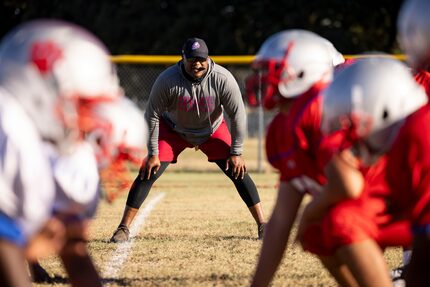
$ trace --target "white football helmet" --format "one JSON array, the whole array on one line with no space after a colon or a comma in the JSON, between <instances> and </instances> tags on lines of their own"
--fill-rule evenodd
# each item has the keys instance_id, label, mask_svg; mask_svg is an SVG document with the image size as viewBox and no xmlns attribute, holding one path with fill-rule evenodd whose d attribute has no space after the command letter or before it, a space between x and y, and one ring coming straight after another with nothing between
<instances>
[{"instance_id":1,"label":"white football helmet","mask_svg":"<svg viewBox=\"0 0 430 287\"><path fill-rule=\"evenodd\" d=\"M148 136L148 130L142 109L141 111L130 99L124 97L118 100L118 106L110 105L106 104L101 107L102 112L106 114L108 118L113 124L113 142L117 148L116 154L135 151L138 152L146 148ZM139 158L139 163L142 159L144 158Z\"/></svg>"},{"instance_id":2,"label":"white football helmet","mask_svg":"<svg viewBox=\"0 0 430 287\"><path fill-rule=\"evenodd\" d=\"M288 98L295 97L309 90L312 86L318 82L328 82L332 79L333 67L344 62L344 58L334 47L328 40L312 32L304 30L287 30L274 34L265 41L257 54L253 64L254 69L265 70L262 79L263 83L270 86L268 90L272 92L278 90L281 96ZM263 95L264 98L271 95Z\"/></svg>"},{"instance_id":3,"label":"white football helmet","mask_svg":"<svg viewBox=\"0 0 430 287\"><path fill-rule=\"evenodd\" d=\"M87 31L73 24L54 20L35 20L20 25L5 36L0 44L0 83L12 96L16 97L33 121L42 138L54 143L61 149L66 148L79 137L78 124L78 106L90 102L102 100L111 100L121 94L115 69L110 60L109 53L103 44L94 36Z\"/></svg>"},{"instance_id":4,"label":"white football helmet","mask_svg":"<svg viewBox=\"0 0 430 287\"><path fill-rule=\"evenodd\" d=\"M129 189L131 182L129 176L130 172L129 168L131 163L135 168L139 167L145 155L148 133L147 125L143 113L132 101L125 97L119 99L108 103L99 104L97 108L93 110L89 118L100 118L99 124L95 125L96 121L91 121L89 125L81 129L86 130L85 137L86 141L91 142L94 148L99 168L101 169L102 185L103 196L110 202L117 198L119 194Z\"/></svg>"},{"instance_id":5,"label":"white football helmet","mask_svg":"<svg viewBox=\"0 0 430 287\"><path fill-rule=\"evenodd\" d=\"M358 60L346 68L335 77L333 81L323 93L323 107L322 130L327 136L340 131L344 133L345 141L350 142L346 146L354 146L354 150L365 164L370 164L381 154L388 150L405 118L427 102L427 97L423 89L415 81L408 68L402 63L396 60L385 57L373 57Z\"/></svg>"},{"instance_id":6,"label":"white football helmet","mask_svg":"<svg viewBox=\"0 0 430 287\"><path fill-rule=\"evenodd\" d=\"M105 167L113 161L118 159L123 160L125 159L139 162L143 159L147 141L147 125L141 110L129 99L125 97L122 97L113 101L101 103L92 109L88 109L82 112L82 119L80 128L84 133L84 139L92 143L94 148L99 165L101 168ZM94 119L89 122L84 119Z\"/></svg>"},{"instance_id":7,"label":"white football helmet","mask_svg":"<svg viewBox=\"0 0 430 287\"><path fill-rule=\"evenodd\" d=\"M415 68L421 68L430 64L430 1L426 0L409 0L404 2L399 14L397 26L398 26L398 38L401 46L407 55L409 64Z\"/></svg>"}]
</instances>

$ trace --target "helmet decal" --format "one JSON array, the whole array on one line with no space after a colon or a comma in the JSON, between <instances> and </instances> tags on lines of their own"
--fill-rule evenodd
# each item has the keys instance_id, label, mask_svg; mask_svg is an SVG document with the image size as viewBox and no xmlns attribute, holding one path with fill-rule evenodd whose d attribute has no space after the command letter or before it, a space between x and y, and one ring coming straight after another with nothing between
<instances>
[{"instance_id":1,"label":"helmet decal","mask_svg":"<svg viewBox=\"0 0 430 287\"><path fill-rule=\"evenodd\" d=\"M305 93L320 84L326 84L331 81L334 65L343 62L343 57L333 46L329 41L318 35L310 31L293 29L279 32L269 37L260 48L252 65L255 74L248 77L247 86L248 97L250 103L258 103L256 96L257 91L261 91L261 101L265 108L270 109L274 107L282 98L288 99L296 97Z\"/></svg>"},{"instance_id":2,"label":"helmet decal","mask_svg":"<svg viewBox=\"0 0 430 287\"><path fill-rule=\"evenodd\" d=\"M35 65L42 75L49 73L52 69L55 62L63 57L63 52L61 48L56 44L52 41L46 41L44 42L35 42L30 49L31 56L31 62Z\"/></svg>"}]
</instances>

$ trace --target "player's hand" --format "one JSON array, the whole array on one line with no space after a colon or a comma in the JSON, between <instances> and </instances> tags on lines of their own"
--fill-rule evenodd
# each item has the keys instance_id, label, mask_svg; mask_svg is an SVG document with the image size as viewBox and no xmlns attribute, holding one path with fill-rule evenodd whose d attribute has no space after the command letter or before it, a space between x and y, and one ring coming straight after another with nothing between
<instances>
[{"instance_id":1,"label":"player's hand","mask_svg":"<svg viewBox=\"0 0 430 287\"><path fill-rule=\"evenodd\" d=\"M230 169L231 166L231 172L232 176L236 179L240 178L243 179L246 172L246 168L244 158L243 160L242 156L231 155L227 160L226 165L226 171Z\"/></svg>"},{"instance_id":2,"label":"player's hand","mask_svg":"<svg viewBox=\"0 0 430 287\"><path fill-rule=\"evenodd\" d=\"M153 155L149 157L148 156L146 164L142 173L142 169L140 172L140 176L141 180L147 179L148 180L149 180L152 174L156 174L158 171L161 165L158 155Z\"/></svg>"},{"instance_id":3,"label":"player's hand","mask_svg":"<svg viewBox=\"0 0 430 287\"><path fill-rule=\"evenodd\" d=\"M324 198L321 194L317 194L310 203L309 201L302 214L298 228L296 240L299 241L302 239L305 231L311 224L314 224L320 221L327 211L325 203Z\"/></svg>"},{"instance_id":4,"label":"player's hand","mask_svg":"<svg viewBox=\"0 0 430 287\"><path fill-rule=\"evenodd\" d=\"M65 242L66 233L64 224L57 217L53 217L48 220L36 234L32 237L27 245L25 252L26 258L30 261L35 261L39 258L42 258L53 254L57 254L63 247Z\"/></svg>"}]
</instances>

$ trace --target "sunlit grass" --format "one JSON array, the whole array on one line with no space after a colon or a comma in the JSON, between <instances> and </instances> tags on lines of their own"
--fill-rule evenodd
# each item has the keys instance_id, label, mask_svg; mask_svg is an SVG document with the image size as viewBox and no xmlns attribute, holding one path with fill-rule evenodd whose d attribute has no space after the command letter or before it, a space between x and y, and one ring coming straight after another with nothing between
<instances>
[{"instance_id":1,"label":"sunlit grass","mask_svg":"<svg viewBox=\"0 0 430 287\"><path fill-rule=\"evenodd\" d=\"M102 275L106 286L248 286L253 272L261 244L257 237L256 226L247 208L241 200L232 183L220 172L216 172L217 166L209 171L179 172L185 163L191 168L199 164L205 167L214 165L206 162L204 155L200 157L199 153L189 150L174 168L168 170L155 185L143 206L156 195L162 192L166 195L156 206L142 226L137 236L132 239L133 246L125 262L115 277L105 273L106 268L115 252L117 245L107 242L120 221L126 198L125 193L112 204L102 202L91 227L91 239L89 243L89 249ZM273 286L336 286L335 282L325 270L316 258L302 251L299 245L290 245L283 262L275 276ZM270 171L263 173L250 173L256 184L267 216L269 216L276 199L276 191L277 175ZM56 278L56 286L66 286L66 276L57 258L51 257L41 262L50 274ZM390 249L386 254L390 267L396 267L400 261L401 254L398 249ZM47 284L39 285L34 286L51 286Z\"/></svg>"}]
</instances>

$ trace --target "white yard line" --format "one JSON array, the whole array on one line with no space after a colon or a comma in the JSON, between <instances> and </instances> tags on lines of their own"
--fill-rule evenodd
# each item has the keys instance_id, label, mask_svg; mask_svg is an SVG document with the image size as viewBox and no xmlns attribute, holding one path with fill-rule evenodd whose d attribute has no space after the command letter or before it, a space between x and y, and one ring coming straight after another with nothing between
<instances>
[{"instance_id":1,"label":"white yard line","mask_svg":"<svg viewBox=\"0 0 430 287\"><path fill-rule=\"evenodd\" d=\"M117 278L117 277L123 266L123 264L126 260L133 245L134 241L133 239L137 234L152 210L160 200L164 197L165 193L160 193L150 200L142 210L141 210L132 224L130 228L130 240L122 243L119 243L118 246L114 252L114 255L111 259L105 266L103 274L103 278Z\"/></svg>"}]
</instances>

